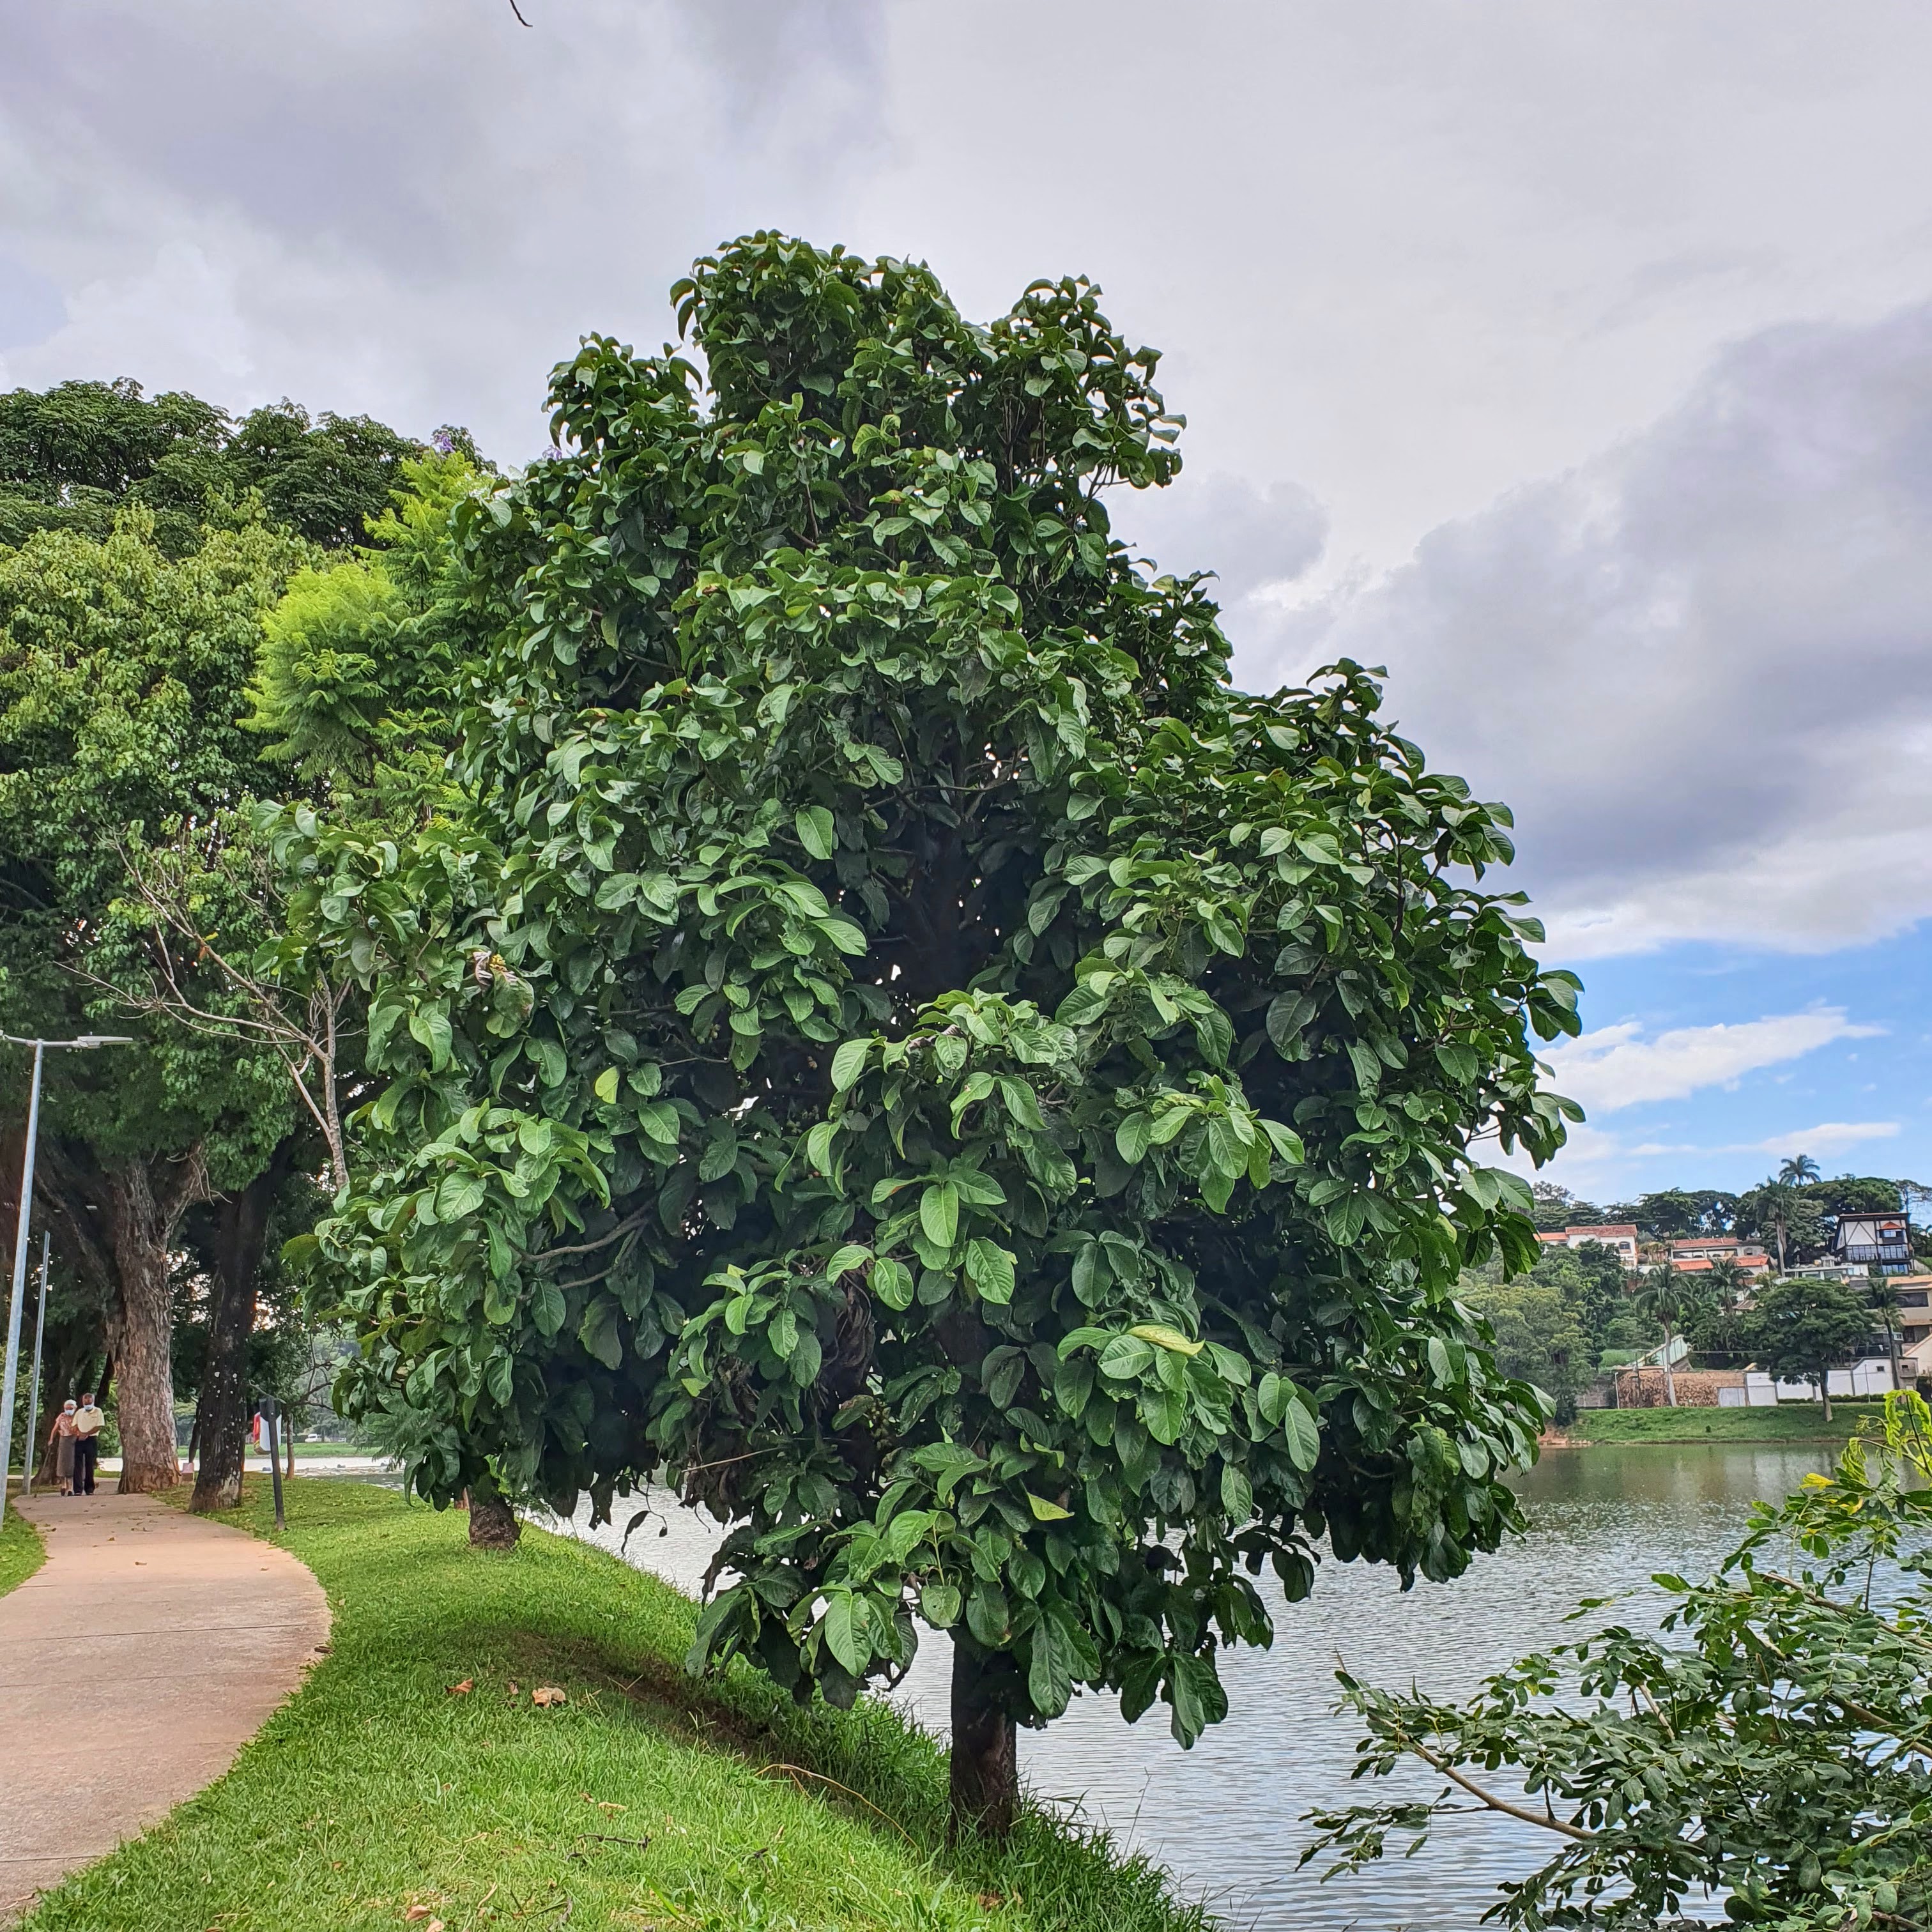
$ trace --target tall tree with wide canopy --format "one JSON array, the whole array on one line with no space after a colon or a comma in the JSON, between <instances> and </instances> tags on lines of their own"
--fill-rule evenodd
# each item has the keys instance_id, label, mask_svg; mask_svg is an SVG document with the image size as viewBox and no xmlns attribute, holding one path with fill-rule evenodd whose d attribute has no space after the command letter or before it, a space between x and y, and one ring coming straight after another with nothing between
<instances>
[{"instance_id":1,"label":"tall tree with wide canopy","mask_svg":"<svg viewBox=\"0 0 1932 1932\"><path fill-rule=\"evenodd\" d=\"M179 560L158 549L144 513L133 512L104 544L70 532L43 531L0 556L0 1030L59 1036L87 1030L136 963L114 910L128 883L128 862L158 838L206 841L247 798L260 741L238 724L245 684L256 662L262 618L308 550L290 537L258 524L217 534ZM140 1043L110 1052L55 1057L46 1096L37 1185L71 1263L106 1312L107 1341L117 1376L124 1490L166 1486L177 1480L171 1365L171 1247L181 1216L196 1202L250 1180L294 1125L285 1075L271 1054L194 1036L160 1018L128 1024Z\"/></svg>"},{"instance_id":2,"label":"tall tree with wide canopy","mask_svg":"<svg viewBox=\"0 0 1932 1932\"><path fill-rule=\"evenodd\" d=\"M1271 1562L1294 1600L1312 1585L1316 1544L1434 1579L1455 1575L1518 1521L1504 1475L1530 1457L1542 1406L1496 1372L1454 1286L1466 1261L1535 1259L1528 1189L1472 1151L1483 1135L1546 1157L1574 1108L1538 1090L1529 1036L1575 1030L1575 982L1529 958L1533 924L1480 882L1509 852L1507 820L1379 722L1376 683L1352 664L1270 698L1238 693L1202 583L1154 576L1112 538L1106 492L1171 481L1177 423L1084 281L1036 284L990 328L964 322L927 269L758 235L700 262L675 295L706 371L594 338L553 377L556 456L468 507L470 562L496 643L468 734L469 809L400 847L290 813L278 831L296 933L370 986L370 1060L390 1083L362 1118L363 1172L317 1239L363 1336L358 1402L412 1406L427 1431L418 1484L439 1501L496 1484L566 1507L665 1474L731 1524L692 1662L748 1654L799 1694L843 1701L909 1661L920 1622L952 1633L955 1818L998 1831L1015 1803L1015 1723L1045 1724L1083 1686L1116 1691L1130 1718L1162 1699L1184 1742L1224 1712L1218 1650L1271 1633L1253 1574Z\"/></svg>"}]
</instances>

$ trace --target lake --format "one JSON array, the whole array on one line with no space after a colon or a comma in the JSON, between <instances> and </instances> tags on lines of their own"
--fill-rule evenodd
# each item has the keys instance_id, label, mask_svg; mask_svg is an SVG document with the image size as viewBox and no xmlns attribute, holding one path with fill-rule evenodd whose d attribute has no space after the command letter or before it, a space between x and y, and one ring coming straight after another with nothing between
<instances>
[{"instance_id":1,"label":"lake","mask_svg":"<svg viewBox=\"0 0 1932 1932\"><path fill-rule=\"evenodd\" d=\"M1295 1862L1310 1835L1302 1814L1344 1794L1357 1728L1332 1713L1336 1658L1365 1681L1420 1685L1437 1696L1461 1695L1516 1654L1576 1634L1562 1621L1580 1598L1635 1592L1619 1617L1646 1626L1664 1597L1647 1580L1657 1570L1702 1574L1735 1542L1751 1502L1782 1497L1807 1473L1831 1466L1827 1448L1682 1445L1552 1451L1520 1481L1530 1532L1454 1582L1401 1592L1385 1570L1326 1563L1310 1600L1286 1606L1270 1576L1278 1632L1271 1651L1235 1651L1222 1662L1231 1714L1188 1752L1172 1742L1162 1705L1127 1727L1112 1698L1084 1697L1047 1731L1021 1733L1022 1773L1034 1790L1111 1828L1168 1867L1187 1895L1205 1897L1231 1926L1266 1932L1391 1932L1394 1928L1466 1932L1493 1902L1497 1880L1532 1869L1546 1856L1543 1835L1505 1821L1464 1816L1444 1820L1424 1853L1325 1885ZM628 1559L694 1591L716 1540L714 1526L674 1504L629 1539ZM895 1699L936 1732L945 1729L950 1645L926 1632L918 1660ZM615 1550L630 1513L620 1500L616 1526L590 1532L586 1504L574 1528L587 1539ZM1415 1794L1432 1796L1440 1780L1418 1774Z\"/></svg>"}]
</instances>

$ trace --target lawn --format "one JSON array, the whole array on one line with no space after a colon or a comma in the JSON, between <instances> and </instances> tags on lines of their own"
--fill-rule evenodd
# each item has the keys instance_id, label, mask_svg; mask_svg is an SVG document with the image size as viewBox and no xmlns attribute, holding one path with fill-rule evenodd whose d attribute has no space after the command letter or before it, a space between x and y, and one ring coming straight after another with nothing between
<instances>
[{"instance_id":1,"label":"lawn","mask_svg":"<svg viewBox=\"0 0 1932 1932\"><path fill-rule=\"evenodd\" d=\"M946 1768L940 1750L881 1706L800 1712L746 1668L718 1685L694 1685L679 1667L695 1615L687 1598L600 1552L529 1528L512 1556L471 1552L463 1516L435 1513L385 1488L299 1476L287 1484L287 1544L327 1589L335 1621L329 1653L225 1777L149 1833L49 1894L25 1924L37 1932L373 1932L373 1928L626 1928L626 1932L887 1932L1202 1931L1203 1915L1174 1904L1156 1870L1031 1813L1004 1852L976 1843L956 1855L944 1849ZM254 1478L238 1522L270 1534L268 1484ZM561 1688L568 1702L540 1709L530 1697L537 1686Z\"/></svg>"},{"instance_id":2,"label":"lawn","mask_svg":"<svg viewBox=\"0 0 1932 1932\"><path fill-rule=\"evenodd\" d=\"M35 1529L15 1511L10 1500L4 1525L0 1526L0 1594L3 1594L23 1582L39 1568L46 1556L42 1540Z\"/></svg>"},{"instance_id":3,"label":"lawn","mask_svg":"<svg viewBox=\"0 0 1932 1932\"><path fill-rule=\"evenodd\" d=\"M1774 1408L1736 1408L1694 1407L1583 1410L1562 1432L1573 1440L1597 1444L1695 1442L1837 1443L1847 1439L1862 1420L1878 1418L1883 1408L1880 1402L1834 1401L1832 1423L1826 1424L1820 1403L1781 1403Z\"/></svg>"}]
</instances>

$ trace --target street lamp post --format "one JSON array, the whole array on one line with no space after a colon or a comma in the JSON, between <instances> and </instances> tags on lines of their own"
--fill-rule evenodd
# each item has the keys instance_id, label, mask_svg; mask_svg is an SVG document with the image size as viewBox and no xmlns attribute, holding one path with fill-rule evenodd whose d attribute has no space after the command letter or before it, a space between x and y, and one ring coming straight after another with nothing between
<instances>
[{"instance_id":1,"label":"street lamp post","mask_svg":"<svg viewBox=\"0 0 1932 1932\"><path fill-rule=\"evenodd\" d=\"M0 1464L10 1462L20 1346L28 1268L29 1228L40 1101L44 1055L48 1049L85 1048L134 1043L128 1036L83 1035L69 1040L27 1039L0 1034L0 1040L34 1048L25 1154L17 1216L10 1304L3 1374L0 1374ZM0 1470L0 1524L4 1524L6 1498L4 1470ZM32 1444L27 1453L31 1464Z\"/></svg>"}]
</instances>

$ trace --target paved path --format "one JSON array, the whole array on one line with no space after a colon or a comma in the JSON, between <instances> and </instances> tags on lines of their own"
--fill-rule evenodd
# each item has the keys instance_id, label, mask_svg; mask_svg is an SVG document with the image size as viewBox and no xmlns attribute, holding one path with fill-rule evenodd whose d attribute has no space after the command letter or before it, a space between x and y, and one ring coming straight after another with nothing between
<instances>
[{"instance_id":1,"label":"paved path","mask_svg":"<svg viewBox=\"0 0 1932 1932\"><path fill-rule=\"evenodd\" d=\"M218 1775L291 1690L327 1640L330 1622L323 1594L310 1572L290 1555L230 1527L209 1522L145 1497L102 1493L86 1498L38 1496L20 1508L44 1533L48 1560L32 1577L0 1599L0 1924L22 1912L35 1893L145 1828Z\"/></svg>"}]
</instances>

